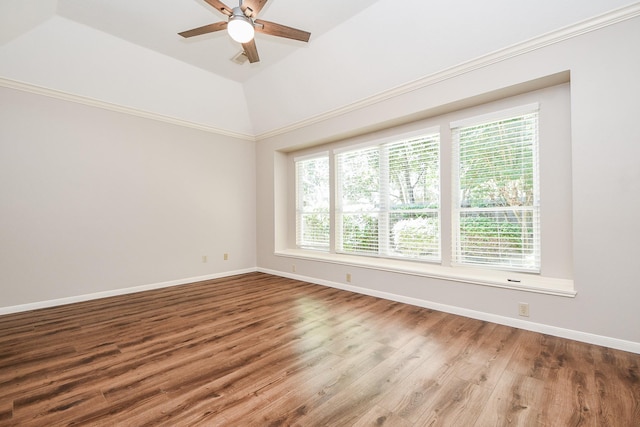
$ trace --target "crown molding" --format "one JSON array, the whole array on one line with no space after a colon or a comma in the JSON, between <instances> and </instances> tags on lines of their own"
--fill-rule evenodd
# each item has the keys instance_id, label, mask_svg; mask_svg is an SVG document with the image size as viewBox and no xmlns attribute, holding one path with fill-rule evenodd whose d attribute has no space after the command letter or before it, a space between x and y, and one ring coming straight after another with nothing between
<instances>
[{"instance_id":1,"label":"crown molding","mask_svg":"<svg viewBox=\"0 0 640 427\"><path fill-rule=\"evenodd\" d=\"M231 131L202 124L160 114L125 106L107 102L96 99L36 85L6 78L0 77L0 87L8 88L67 101L116 112L144 118L172 124L216 134L227 136L242 140L255 141L255 136Z\"/></svg>"},{"instance_id":2,"label":"crown molding","mask_svg":"<svg viewBox=\"0 0 640 427\"><path fill-rule=\"evenodd\" d=\"M254 142L264 140L340 116L435 84L542 48L640 16L640 1L629 5L517 44L496 51L379 93L352 103L270 131L255 135L235 132L169 116L103 101L96 99L6 78L0 77L0 86L104 109L199 130L216 134Z\"/></svg>"},{"instance_id":3,"label":"crown molding","mask_svg":"<svg viewBox=\"0 0 640 427\"><path fill-rule=\"evenodd\" d=\"M256 135L256 140L259 141L267 139L356 111L392 98L397 97L476 70L552 45L628 20L640 16L640 1L632 4L557 30L493 52L393 88L355 102L297 122L292 124Z\"/></svg>"}]
</instances>

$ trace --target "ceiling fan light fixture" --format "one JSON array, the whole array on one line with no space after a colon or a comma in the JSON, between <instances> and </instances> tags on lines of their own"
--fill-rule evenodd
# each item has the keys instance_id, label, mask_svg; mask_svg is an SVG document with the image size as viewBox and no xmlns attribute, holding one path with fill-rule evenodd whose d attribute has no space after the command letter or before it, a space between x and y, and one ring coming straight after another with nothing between
<instances>
[{"instance_id":1,"label":"ceiling fan light fixture","mask_svg":"<svg viewBox=\"0 0 640 427\"><path fill-rule=\"evenodd\" d=\"M229 19L227 29L228 33L233 40L239 43L246 43L252 40L254 37L255 32L253 23L250 18L246 17L242 12L240 8L234 8L233 14Z\"/></svg>"}]
</instances>

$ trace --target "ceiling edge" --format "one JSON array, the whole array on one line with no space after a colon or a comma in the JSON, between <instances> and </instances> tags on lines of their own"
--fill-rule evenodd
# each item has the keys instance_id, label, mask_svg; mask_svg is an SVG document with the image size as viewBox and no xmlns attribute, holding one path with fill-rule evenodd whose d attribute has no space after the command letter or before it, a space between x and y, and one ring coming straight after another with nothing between
<instances>
[{"instance_id":1,"label":"ceiling edge","mask_svg":"<svg viewBox=\"0 0 640 427\"><path fill-rule=\"evenodd\" d=\"M10 79L6 78L0 77L0 87L8 88L72 102L103 109L149 119L163 122L190 128L243 140L255 142L257 138L253 135L235 132L177 118L134 108L116 104L70 93Z\"/></svg>"},{"instance_id":2,"label":"ceiling edge","mask_svg":"<svg viewBox=\"0 0 640 427\"><path fill-rule=\"evenodd\" d=\"M359 110L395 97L412 92L448 79L516 57L602 28L640 16L640 2L629 5L534 38L493 52L488 54L421 78L349 104L289 125L259 134L254 137L256 141L264 140Z\"/></svg>"}]
</instances>

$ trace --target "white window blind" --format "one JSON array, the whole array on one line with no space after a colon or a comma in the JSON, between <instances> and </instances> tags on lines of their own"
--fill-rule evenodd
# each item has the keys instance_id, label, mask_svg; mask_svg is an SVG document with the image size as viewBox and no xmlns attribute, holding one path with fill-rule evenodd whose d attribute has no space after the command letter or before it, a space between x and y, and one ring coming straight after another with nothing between
<instances>
[{"instance_id":1,"label":"white window blind","mask_svg":"<svg viewBox=\"0 0 640 427\"><path fill-rule=\"evenodd\" d=\"M329 158L327 154L316 158L301 159L295 160L296 180L296 245L301 248L329 251L330 235L330 205L329 172Z\"/></svg>"},{"instance_id":2,"label":"white window blind","mask_svg":"<svg viewBox=\"0 0 640 427\"><path fill-rule=\"evenodd\" d=\"M338 153L336 157L337 188L338 192L336 211L337 225L336 251L341 252L399 258L410 258L440 261L440 204L439 133L399 141Z\"/></svg>"},{"instance_id":3,"label":"white window blind","mask_svg":"<svg viewBox=\"0 0 640 427\"><path fill-rule=\"evenodd\" d=\"M468 265L478 265L525 271L540 272L539 186L538 175L538 110L502 119L451 128L454 145L454 199L453 219L454 227L454 263Z\"/></svg>"}]
</instances>

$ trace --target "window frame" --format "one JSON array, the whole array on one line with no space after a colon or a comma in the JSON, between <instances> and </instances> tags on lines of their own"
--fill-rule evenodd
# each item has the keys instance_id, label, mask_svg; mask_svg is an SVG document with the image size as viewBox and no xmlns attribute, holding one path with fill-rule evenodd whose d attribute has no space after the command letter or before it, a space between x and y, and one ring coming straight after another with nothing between
<instances>
[{"instance_id":1,"label":"window frame","mask_svg":"<svg viewBox=\"0 0 640 427\"><path fill-rule=\"evenodd\" d=\"M540 185L539 162L539 103L532 103L481 115L468 117L450 123L453 158L452 165L452 238L452 266L468 266L534 273L540 273L541 269L540 214ZM485 126L527 116L535 116L532 120L535 128L531 143L532 157L531 161L532 199L531 205L515 207L511 206L492 207L461 207L461 170L462 166L461 153L460 130L481 126ZM519 264L513 264L509 266L507 262L486 262L466 260L463 253L461 216L465 213L474 212L478 214L503 211L514 211L531 212L532 220L531 226L532 240L531 256L532 260L528 265L524 265L524 261Z\"/></svg>"},{"instance_id":2,"label":"window frame","mask_svg":"<svg viewBox=\"0 0 640 427\"><path fill-rule=\"evenodd\" d=\"M308 145L303 148L279 152L286 158L329 150L331 157L334 151L346 150L369 145L375 140L392 140L405 133L418 133L427 128L440 126L441 132L441 230L451 230L452 220L451 209L445 210L452 205L452 165L450 123L469 117L475 117L532 103L540 103L540 186L542 197L540 208L541 240L541 268L539 273L501 270L454 264L451 233L442 235L441 248L442 259L440 263L340 254L335 252L333 241L329 252L308 251L297 249L295 245L293 219L283 223L288 231L284 236L278 231L286 228L276 228L276 240L280 236L285 239L276 241L275 255L285 257L377 270L483 285L570 297L575 296L573 280L572 192L571 117L571 85L567 74L567 79L561 82L553 81L546 85L523 87L524 90L496 96L488 94L449 106L444 106L406 123L342 139ZM287 181L290 186L289 194L293 196L293 172L291 167ZM289 197L287 215L293 215L293 198ZM335 185L332 169L332 192ZM330 166L335 168L333 157Z\"/></svg>"},{"instance_id":3,"label":"window frame","mask_svg":"<svg viewBox=\"0 0 640 427\"><path fill-rule=\"evenodd\" d=\"M441 221L441 160L440 155L441 149L440 126L431 126L418 131L399 134L383 139L375 139L366 144L333 150L335 190L334 194L335 204L334 210L335 214L334 229L335 243L334 252L341 254L386 258L425 262L440 263L442 250ZM403 211L409 214L435 214L437 225L437 249L434 256L412 256L402 255L394 251L391 241L391 228L392 216L401 212L391 204L391 179L389 174L391 170L390 157L390 149L401 144L408 145L417 141L424 141L427 145L423 151L427 153L435 145L437 154L435 162L438 176L437 208L408 209ZM377 192L378 196L377 209L363 210L358 211L345 209L343 203L341 167L341 158L349 154L369 150L376 151L378 156ZM346 251L343 245L344 229L343 219L345 215L355 215L359 213L377 216L377 223L378 229L376 251Z\"/></svg>"},{"instance_id":4,"label":"window frame","mask_svg":"<svg viewBox=\"0 0 640 427\"><path fill-rule=\"evenodd\" d=\"M296 214L295 226L296 246L301 249L305 249L323 251L329 251L331 247L331 184L330 186L332 172L329 152L325 151L309 155L296 157L294 160L295 182L295 208ZM304 207L304 187L300 184L299 179L302 172L298 169L308 162L326 159L327 165L327 169L328 173L325 192L327 191L329 199L329 203L325 211L307 211ZM305 224L304 217L309 214L326 214L329 225L328 235L326 239L326 246L316 242L306 242L304 238L305 234L303 226Z\"/></svg>"}]
</instances>

